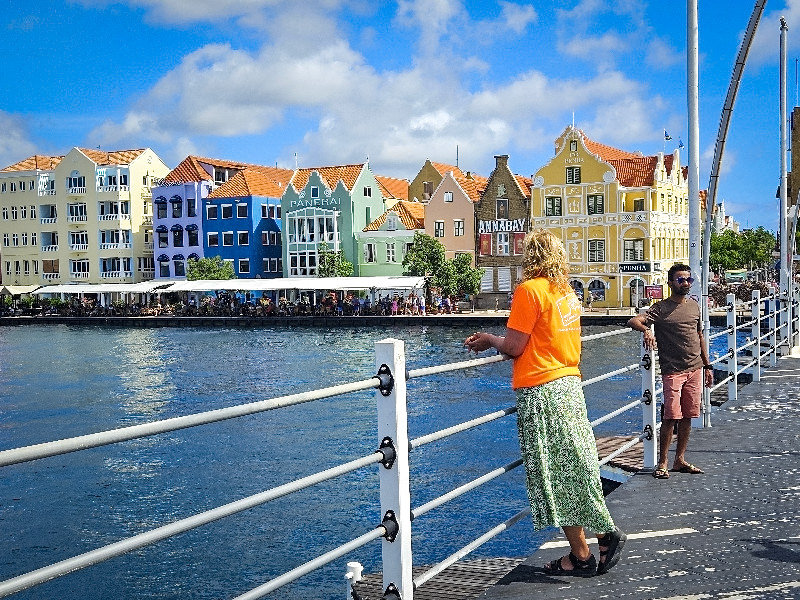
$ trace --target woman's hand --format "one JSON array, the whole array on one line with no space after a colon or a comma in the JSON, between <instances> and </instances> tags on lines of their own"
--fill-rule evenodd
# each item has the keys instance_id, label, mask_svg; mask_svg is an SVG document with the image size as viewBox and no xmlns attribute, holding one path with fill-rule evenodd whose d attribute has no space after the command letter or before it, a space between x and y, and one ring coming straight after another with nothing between
<instances>
[{"instance_id":1,"label":"woman's hand","mask_svg":"<svg viewBox=\"0 0 800 600\"><path fill-rule=\"evenodd\" d=\"M464 346L471 352L478 352L486 350L493 347L493 338L497 337L491 334L480 332L476 332L465 339Z\"/></svg>"}]
</instances>

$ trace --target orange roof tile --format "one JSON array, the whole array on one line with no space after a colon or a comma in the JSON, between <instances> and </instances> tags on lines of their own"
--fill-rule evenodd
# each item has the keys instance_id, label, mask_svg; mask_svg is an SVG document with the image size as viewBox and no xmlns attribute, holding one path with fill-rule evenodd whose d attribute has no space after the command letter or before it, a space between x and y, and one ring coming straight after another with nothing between
<instances>
[{"instance_id":1,"label":"orange roof tile","mask_svg":"<svg viewBox=\"0 0 800 600\"><path fill-rule=\"evenodd\" d=\"M256 196L280 198L286 189L269 177L267 172L256 167L250 167L238 172L225 183L209 194L209 198L222 198Z\"/></svg>"},{"instance_id":2,"label":"orange roof tile","mask_svg":"<svg viewBox=\"0 0 800 600\"><path fill-rule=\"evenodd\" d=\"M361 173L366 163L358 164L298 169L291 178L291 183L297 191L302 190L307 184L310 176L313 171L317 171L325 184L332 190L333 190L341 179L347 189L351 191L357 179Z\"/></svg>"},{"instance_id":3,"label":"orange roof tile","mask_svg":"<svg viewBox=\"0 0 800 600\"><path fill-rule=\"evenodd\" d=\"M476 202L480 200L480 198L488 183L488 178L476 174L468 173L461 176L454 172L454 178L465 193L472 202Z\"/></svg>"},{"instance_id":4,"label":"orange roof tile","mask_svg":"<svg viewBox=\"0 0 800 600\"><path fill-rule=\"evenodd\" d=\"M424 229L424 212L425 208L423 203L400 200L392 208L386 211L380 216L365 227L363 231L377 231L385 224L388 213L392 212L396 213L407 230Z\"/></svg>"},{"instance_id":5,"label":"orange roof tile","mask_svg":"<svg viewBox=\"0 0 800 600\"><path fill-rule=\"evenodd\" d=\"M44 170L53 170L60 163L64 156L34 155L23 160L8 166L0 170L4 172L19 171Z\"/></svg>"},{"instance_id":6,"label":"orange roof tile","mask_svg":"<svg viewBox=\"0 0 800 600\"><path fill-rule=\"evenodd\" d=\"M383 176L375 175L375 177L381 187L381 191L384 198L389 199L408 200L409 181L405 179L401 179Z\"/></svg>"},{"instance_id":7,"label":"orange roof tile","mask_svg":"<svg viewBox=\"0 0 800 600\"><path fill-rule=\"evenodd\" d=\"M129 164L147 150L145 149L136 149L126 150L106 151L95 149L77 148L91 160L97 164L102 165L124 165Z\"/></svg>"},{"instance_id":8,"label":"orange roof tile","mask_svg":"<svg viewBox=\"0 0 800 600\"><path fill-rule=\"evenodd\" d=\"M531 178L516 174L514 174L514 177L521 190L526 197L531 198L531 190L533 186L533 181Z\"/></svg>"},{"instance_id":9,"label":"orange roof tile","mask_svg":"<svg viewBox=\"0 0 800 600\"><path fill-rule=\"evenodd\" d=\"M213 181L213 173L208 172L203 165L230 169L241 170L247 168L256 168L266 173L268 177L274 181L282 184L285 189L293 174L293 170L231 161L227 160L194 156L188 156L165 177L165 181L171 183L178 183L208 181Z\"/></svg>"},{"instance_id":10,"label":"orange roof tile","mask_svg":"<svg viewBox=\"0 0 800 600\"><path fill-rule=\"evenodd\" d=\"M431 161L431 165L444 177L448 171L453 171L454 175L458 175L463 176L464 174L458 166L450 165L444 163L440 163Z\"/></svg>"}]
</instances>

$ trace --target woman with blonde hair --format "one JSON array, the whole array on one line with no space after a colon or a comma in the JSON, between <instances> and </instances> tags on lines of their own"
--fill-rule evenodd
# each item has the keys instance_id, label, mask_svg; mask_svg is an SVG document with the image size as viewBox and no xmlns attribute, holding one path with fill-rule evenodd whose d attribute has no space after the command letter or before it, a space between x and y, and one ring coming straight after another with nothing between
<instances>
[{"instance_id":1,"label":"woman with blonde hair","mask_svg":"<svg viewBox=\"0 0 800 600\"><path fill-rule=\"evenodd\" d=\"M533 230L524 239L523 280L515 290L505 337L477 331L464 341L470 351L478 352L492 348L513 358L512 384L517 396L518 432L526 474L526 485L535 528L561 527L570 545L570 553L545 565L546 574L588 577L605 573L618 563L627 536L615 526L604 501L595 440L587 415L579 367L581 346L580 335L581 303L569 284L566 252L560 240L547 230ZM599 546L599 562L591 552L584 533L584 526L596 532Z\"/></svg>"}]
</instances>

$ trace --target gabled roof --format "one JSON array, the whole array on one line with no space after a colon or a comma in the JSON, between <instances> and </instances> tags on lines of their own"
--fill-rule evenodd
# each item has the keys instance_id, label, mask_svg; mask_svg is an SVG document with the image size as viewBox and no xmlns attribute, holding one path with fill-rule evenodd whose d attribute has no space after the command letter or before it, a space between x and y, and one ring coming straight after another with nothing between
<instances>
[{"instance_id":1,"label":"gabled roof","mask_svg":"<svg viewBox=\"0 0 800 600\"><path fill-rule=\"evenodd\" d=\"M145 149L135 149L127 150L105 151L97 149L78 148L78 150L88 157L92 161L99 165L126 165L132 162L147 150Z\"/></svg>"},{"instance_id":2,"label":"gabled roof","mask_svg":"<svg viewBox=\"0 0 800 600\"><path fill-rule=\"evenodd\" d=\"M408 200L409 192L409 181L405 179L401 179L383 176L375 175L375 177L380 187L383 197L389 200Z\"/></svg>"},{"instance_id":3,"label":"gabled roof","mask_svg":"<svg viewBox=\"0 0 800 600\"><path fill-rule=\"evenodd\" d=\"M423 203L406 201L400 200L394 206L386 211L380 216L365 227L362 231L378 231L385 224L388 213L392 212L396 213L407 230L424 229L424 215L425 209Z\"/></svg>"},{"instance_id":4,"label":"gabled roof","mask_svg":"<svg viewBox=\"0 0 800 600\"><path fill-rule=\"evenodd\" d=\"M199 182L202 181L213 181L213 173L209 173L202 165L208 165L212 167L228 168L235 169L242 169L250 165L246 163L189 155L164 178L165 182L174 183Z\"/></svg>"},{"instance_id":5,"label":"gabled roof","mask_svg":"<svg viewBox=\"0 0 800 600\"><path fill-rule=\"evenodd\" d=\"M611 160L628 159L634 159L643 157L641 153L633 153L622 150L591 140L580 132L583 138L585 144L588 150L602 159L607 162Z\"/></svg>"},{"instance_id":6,"label":"gabled roof","mask_svg":"<svg viewBox=\"0 0 800 600\"><path fill-rule=\"evenodd\" d=\"M34 155L23 160L8 166L0 170L4 172L41 170L53 170L60 163L64 156Z\"/></svg>"},{"instance_id":7,"label":"gabled roof","mask_svg":"<svg viewBox=\"0 0 800 600\"><path fill-rule=\"evenodd\" d=\"M533 185L533 181L531 178L516 174L514 174L514 177L521 190L526 197L530 198Z\"/></svg>"},{"instance_id":8,"label":"gabled roof","mask_svg":"<svg viewBox=\"0 0 800 600\"><path fill-rule=\"evenodd\" d=\"M453 177L468 197L473 202L478 202L488 183L488 178L476 174L468 173L459 175L456 171L453 171Z\"/></svg>"},{"instance_id":9,"label":"gabled roof","mask_svg":"<svg viewBox=\"0 0 800 600\"><path fill-rule=\"evenodd\" d=\"M431 161L431 164L443 178L447 173L449 171L453 171L454 175L458 175L463 176L465 175L458 166L435 162Z\"/></svg>"},{"instance_id":10,"label":"gabled roof","mask_svg":"<svg viewBox=\"0 0 800 600\"><path fill-rule=\"evenodd\" d=\"M208 198L224 198L256 196L278 198L282 196L286 188L270 177L270 170L274 171L274 168L248 167L238 172L225 183L209 194Z\"/></svg>"},{"instance_id":11,"label":"gabled roof","mask_svg":"<svg viewBox=\"0 0 800 600\"><path fill-rule=\"evenodd\" d=\"M325 184L332 190L333 190L341 179L345 186L351 192L356 181L365 167L366 163L358 164L297 169L290 182L298 192L307 185L310 176L313 171L317 171Z\"/></svg>"}]
</instances>

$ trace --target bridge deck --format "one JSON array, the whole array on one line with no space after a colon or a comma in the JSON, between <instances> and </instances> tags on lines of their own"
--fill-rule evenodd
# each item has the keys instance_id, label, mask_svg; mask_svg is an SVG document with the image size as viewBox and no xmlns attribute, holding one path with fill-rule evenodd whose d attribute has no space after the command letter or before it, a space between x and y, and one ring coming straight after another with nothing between
<instances>
[{"instance_id":1,"label":"bridge deck","mask_svg":"<svg viewBox=\"0 0 800 600\"><path fill-rule=\"evenodd\" d=\"M785 357L759 381L740 388L737 402L728 402L713 412L711 429L693 431L687 458L707 471L702 475L672 473L669 480L657 480L642 470L606 498L617 524L630 535L621 563L606 575L587 579L545 576L539 565L568 552L562 536L558 535L528 558L502 558L464 561L417 589L415 598L511 600L540 599L622 598L663 600L702 599L800 598L800 388L800 357Z\"/></svg>"}]
</instances>

